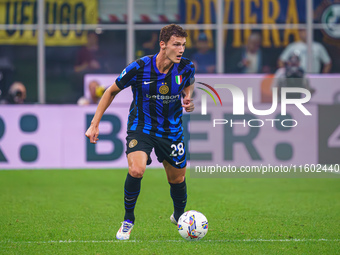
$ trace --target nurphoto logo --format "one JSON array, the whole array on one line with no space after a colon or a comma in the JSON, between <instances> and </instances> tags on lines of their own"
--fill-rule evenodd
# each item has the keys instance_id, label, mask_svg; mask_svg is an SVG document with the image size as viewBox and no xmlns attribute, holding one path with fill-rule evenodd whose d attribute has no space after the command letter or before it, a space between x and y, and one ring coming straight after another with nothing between
<instances>
[{"instance_id":1,"label":"nurphoto logo","mask_svg":"<svg viewBox=\"0 0 340 255\"><path fill-rule=\"evenodd\" d=\"M256 109L254 105L253 94L253 90L250 86L247 90L247 102L248 110L255 115L262 116L267 116L273 114L277 109L280 103L281 115L286 117L287 113L287 105L295 105L304 115L308 116L312 115L303 104L309 102L311 98L311 92L305 88L297 87L284 87L280 89L280 102L279 98L278 88L272 88L272 103L269 109ZM223 106L221 98L216 89L226 89L232 94L232 115L245 115L245 96L242 90L237 86L230 84L217 84L213 87L205 83L199 82L198 83L208 88L215 94L219 101L221 106ZM197 88L207 93L201 95L201 115L207 115L207 94L211 97L216 106L217 104L214 95L209 90L199 87ZM264 121L260 119L254 119L248 121L248 126L253 127L260 127L264 125ZM230 123L232 127L233 120L217 119L213 119L213 125L214 127L219 124L225 124ZM294 127L297 125L297 121L293 119L286 119L281 121L282 126L286 126L284 123L288 121L293 124L288 127ZM288 94L299 93L305 96L300 98L290 98ZM266 119L265 121L271 121L273 127L275 121L279 121L279 119ZM258 122L258 125L251 125L249 123ZM245 126L245 119L244 122L244 127ZM241 124L239 123L234 123L235 124Z\"/></svg>"}]
</instances>

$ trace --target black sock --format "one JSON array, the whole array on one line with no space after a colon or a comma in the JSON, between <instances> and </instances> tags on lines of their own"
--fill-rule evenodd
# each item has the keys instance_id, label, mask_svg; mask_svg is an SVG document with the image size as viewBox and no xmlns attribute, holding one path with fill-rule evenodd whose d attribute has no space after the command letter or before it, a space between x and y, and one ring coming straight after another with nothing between
<instances>
[{"instance_id":1,"label":"black sock","mask_svg":"<svg viewBox=\"0 0 340 255\"><path fill-rule=\"evenodd\" d=\"M170 193L173 200L174 210L174 216L177 222L179 218L184 212L185 206L186 206L187 198L187 193L186 184L185 180L181 183L177 184L173 184L169 183L170 185Z\"/></svg>"},{"instance_id":2,"label":"black sock","mask_svg":"<svg viewBox=\"0 0 340 255\"><path fill-rule=\"evenodd\" d=\"M141 182L142 178L138 178L132 177L128 172L126 179L124 189L124 195L125 213L124 220L128 220L132 223L134 223L135 218L134 214L134 210L137 199L140 192Z\"/></svg>"}]
</instances>

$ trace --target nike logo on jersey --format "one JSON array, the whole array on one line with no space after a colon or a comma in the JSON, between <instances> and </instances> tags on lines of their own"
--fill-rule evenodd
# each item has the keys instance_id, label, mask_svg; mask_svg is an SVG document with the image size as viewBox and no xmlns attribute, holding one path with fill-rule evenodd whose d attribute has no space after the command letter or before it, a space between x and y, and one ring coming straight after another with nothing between
<instances>
[{"instance_id":1,"label":"nike logo on jersey","mask_svg":"<svg viewBox=\"0 0 340 255\"><path fill-rule=\"evenodd\" d=\"M184 162L186 160L183 160L179 162L175 162L176 165L178 165Z\"/></svg>"},{"instance_id":2,"label":"nike logo on jersey","mask_svg":"<svg viewBox=\"0 0 340 255\"><path fill-rule=\"evenodd\" d=\"M146 85L154 82L155 81L150 81L148 82L144 81L144 85Z\"/></svg>"}]
</instances>

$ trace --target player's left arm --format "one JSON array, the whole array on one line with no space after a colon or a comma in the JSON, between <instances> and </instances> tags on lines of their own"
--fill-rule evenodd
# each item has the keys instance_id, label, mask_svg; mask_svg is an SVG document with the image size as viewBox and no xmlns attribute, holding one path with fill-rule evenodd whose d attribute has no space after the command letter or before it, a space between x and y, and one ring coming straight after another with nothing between
<instances>
[{"instance_id":1,"label":"player's left arm","mask_svg":"<svg viewBox=\"0 0 340 255\"><path fill-rule=\"evenodd\" d=\"M192 97L193 92L194 88L194 79L190 82L192 83L188 86L185 86L182 92L183 96L183 102L182 107L184 108L186 112L191 112L195 109Z\"/></svg>"},{"instance_id":2,"label":"player's left arm","mask_svg":"<svg viewBox=\"0 0 340 255\"><path fill-rule=\"evenodd\" d=\"M189 76L187 80L183 90L182 89L183 101L182 107L185 109L186 112L192 112L194 109L194 105L192 97L194 88L195 76L194 78L195 72L195 66L192 61L187 67L190 71L189 72Z\"/></svg>"}]
</instances>

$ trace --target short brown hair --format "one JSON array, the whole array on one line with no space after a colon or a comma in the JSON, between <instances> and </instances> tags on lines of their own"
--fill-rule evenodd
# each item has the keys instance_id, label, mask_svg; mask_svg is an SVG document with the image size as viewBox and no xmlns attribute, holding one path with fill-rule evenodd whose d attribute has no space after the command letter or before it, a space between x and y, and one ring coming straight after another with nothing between
<instances>
[{"instance_id":1,"label":"short brown hair","mask_svg":"<svg viewBox=\"0 0 340 255\"><path fill-rule=\"evenodd\" d=\"M177 37L187 37L188 35L186 31L180 26L175 24L172 24L165 26L161 29L159 39L159 41L164 41L166 44L170 39L172 35L173 35Z\"/></svg>"}]
</instances>

